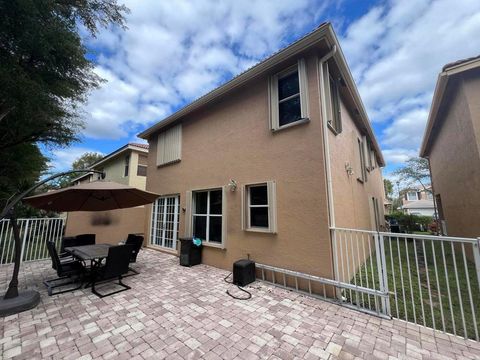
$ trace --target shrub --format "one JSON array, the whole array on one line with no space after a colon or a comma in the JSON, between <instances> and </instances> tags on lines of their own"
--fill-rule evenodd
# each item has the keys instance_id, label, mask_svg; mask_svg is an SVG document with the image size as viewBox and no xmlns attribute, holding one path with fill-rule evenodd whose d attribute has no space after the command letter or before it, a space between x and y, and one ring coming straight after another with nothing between
<instances>
[{"instance_id":1,"label":"shrub","mask_svg":"<svg viewBox=\"0 0 480 360\"><path fill-rule=\"evenodd\" d=\"M429 216L425 216L413 215L405 214L401 212L394 212L384 217L388 220L395 219L404 231L408 233L412 233L414 231L418 231L428 229L428 225L433 221L433 218Z\"/></svg>"}]
</instances>

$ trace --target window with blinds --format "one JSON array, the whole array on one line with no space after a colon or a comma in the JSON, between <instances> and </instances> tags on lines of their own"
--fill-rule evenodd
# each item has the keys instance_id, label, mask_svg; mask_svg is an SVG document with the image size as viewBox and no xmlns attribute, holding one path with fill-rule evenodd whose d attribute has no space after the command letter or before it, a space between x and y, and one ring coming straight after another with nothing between
<instances>
[{"instance_id":1,"label":"window with blinds","mask_svg":"<svg viewBox=\"0 0 480 360\"><path fill-rule=\"evenodd\" d=\"M161 166L180 161L181 159L181 153L182 131L182 125L180 124L166 130L162 132L158 135L157 146L157 166Z\"/></svg>"}]
</instances>

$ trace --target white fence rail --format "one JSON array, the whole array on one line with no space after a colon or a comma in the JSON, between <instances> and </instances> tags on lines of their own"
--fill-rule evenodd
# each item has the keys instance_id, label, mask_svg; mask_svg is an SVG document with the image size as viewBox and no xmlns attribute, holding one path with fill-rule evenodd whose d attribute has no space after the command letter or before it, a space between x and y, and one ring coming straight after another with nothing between
<instances>
[{"instance_id":1,"label":"white fence rail","mask_svg":"<svg viewBox=\"0 0 480 360\"><path fill-rule=\"evenodd\" d=\"M59 248L65 225L65 219L61 218L31 218L29 219L17 219L20 234L20 238L22 242L21 255L22 262L46 259L49 257L46 243L49 240L54 241ZM14 259L14 239L13 232L9 219L0 220L0 265L13 263Z\"/></svg>"},{"instance_id":2,"label":"white fence rail","mask_svg":"<svg viewBox=\"0 0 480 360\"><path fill-rule=\"evenodd\" d=\"M343 301L366 310L380 312L387 315L445 332L473 339L479 341L480 321L480 242L476 239L410 234L402 234L335 228L332 232L335 277L340 281L351 284L360 288L366 287L371 289L390 293L387 298L375 298L364 292L353 289L343 289L342 294Z\"/></svg>"}]
</instances>

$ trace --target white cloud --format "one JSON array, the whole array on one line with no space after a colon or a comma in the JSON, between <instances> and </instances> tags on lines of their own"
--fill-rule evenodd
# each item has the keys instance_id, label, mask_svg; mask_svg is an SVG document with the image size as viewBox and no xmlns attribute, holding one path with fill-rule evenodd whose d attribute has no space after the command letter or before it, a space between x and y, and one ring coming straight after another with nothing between
<instances>
[{"instance_id":1,"label":"white cloud","mask_svg":"<svg viewBox=\"0 0 480 360\"><path fill-rule=\"evenodd\" d=\"M131 12L127 17L128 30L110 29L101 32L96 39L87 39L87 44L99 52L96 72L109 81L100 88L92 93L85 109L86 136L94 138L105 138L116 139L125 137L164 117L183 104L197 98L276 50L287 42L286 36L300 36L304 31L303 27L318 17L325 5L315 7L313 0L283 1L230 1L218 2L214 0L162 2L153 0L143 1L125 0Z\"/></svg>"},{"instance_id":2,"label":"white cloud","mask_svg":"<svg viewBox=\"0 0 480 360\"><path fill-rule=\"evenodd\" d=\"M476 0L430 0L404 1L396 0L374 8L349 26L341 42L344 51L358 85L360 93L372 121L377 123L384 129L381 135L381 143L387 162L394 163L403 162L407 156L418 156L418 149L422 138L434 87L439 73L443 65L449 62L476 55L480 52L480 2Z\"/></svg>"},{"instance_id":3,"label":"white cloud","mask_svg":"<svg viewBox=\"0 0 480 360\"><path fill-rule=\"evenodd\" d=\"M395 149L391 149L383 150L383 154L386 162L390 164L399 164L403 163L410 158L418 155L418 151L414 150L410 150L402 148L393 148Z\"/></svg>"},{"instance_id":4,"label":"white cloud","mask_svg":"<svg viewBox=\"0 0 480 360\"><path fill-rule=\"evenodd\" d=\"M53 168L57 172L66 171L72 168L72 163L82 155L87 152L99 152L92 149L81 147L71 147L67 149L52 149L48 155L50 159L48 163L49 168Z\"/></svg>"},{"instance_id":5,"label":"white cloud","mask_svg":"<svg viewBox=\"0 0 480 360\"><path fill-rule=\"evenodd\" d=\"M422 140L425 126L429 111L424 108L417 108L404 113L394 119L390 125L384 130L381 139L383 144L389 147L397 147L407 149L417 149Z\"/></svg>"}]
</instances>

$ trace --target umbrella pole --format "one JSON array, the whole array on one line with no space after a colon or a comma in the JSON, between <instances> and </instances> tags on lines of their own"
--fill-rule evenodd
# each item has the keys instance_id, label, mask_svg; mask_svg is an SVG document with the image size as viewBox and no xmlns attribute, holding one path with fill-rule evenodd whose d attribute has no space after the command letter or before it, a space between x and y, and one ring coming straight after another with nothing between
<instances>
[{"instance_id":1,"label":"umbrella pole","mask_svg":"<svg viewBox=\"0 0 480 360\"><path fill-rule=\"evenodd\" d=\"M38 291L32 290L26 290L22 292L18 293L18 278L21 261L21 243L19 230L15 214L15 206L26 196L32 191L49 181L56 178L69 174L81 172L92 172L102 174L102 179L105 173L94 170L73 170L57 174L52 176L39 182L27 190L20 194L7 204L0 215L0 220L8 216L9 216L14 236L15 253L14 268L11 281L10 281L8 289L4 296L0 300L0 318L31 309L37 306L40 300L40 295Z\"/></svg>"},{"instance_id":2,"label":"umbrella pole","mask_svg":"<svg viewBox=\"0 0 480 360\"><path fill-rule=\"evenodd\" d=\"M18 296L18 276L20 267L21 257L21 244L19 230L13 208L10 215L10 224L12 228L14 237L14 247L15 251L14 268L11 281L10 281L8 289L4 296L4 299L9 299L14 298Z\"/></svg>"}]
</instances>

